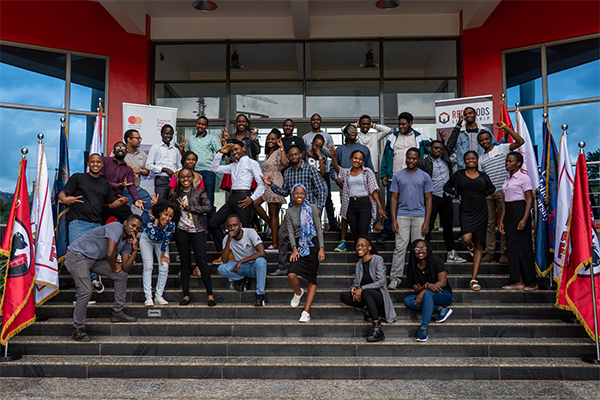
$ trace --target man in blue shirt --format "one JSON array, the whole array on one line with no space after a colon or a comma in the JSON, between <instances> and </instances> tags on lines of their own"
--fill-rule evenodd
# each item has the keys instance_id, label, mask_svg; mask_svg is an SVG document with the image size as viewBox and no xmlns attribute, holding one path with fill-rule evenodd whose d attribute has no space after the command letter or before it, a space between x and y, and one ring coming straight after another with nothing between
<instances>
[{"instance_id":1,"label":"man in blue shirt","mask_svg":"<svg viewBox=\"0 0 600 400\"><path fill-rule=\"evenodd\" d=\"M413 147L406 151L406 168L399 170L393 177L390 189L391 193L391 211L392 229L396 235L396 242L390 274L391 279L388 288L394 290L399 288L404 271L406 249L411 240L423 239L429 231L429 224L432 208L432 197L433 185L431 177L425 172L417 168L420 156L419 148Z\"/></svg>"}]
</instances>

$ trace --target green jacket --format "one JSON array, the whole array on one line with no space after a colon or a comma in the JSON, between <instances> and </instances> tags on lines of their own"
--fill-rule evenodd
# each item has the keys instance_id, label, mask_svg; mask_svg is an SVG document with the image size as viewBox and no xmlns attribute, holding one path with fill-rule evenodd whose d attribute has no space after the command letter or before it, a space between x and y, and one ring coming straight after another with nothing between
<instances>
[{"instance_id":1,"label":"green jacket","mask_svg":"<svg viewBox=\"0 0 600 400\"><path fill-rule=\"evenodd\" d=\"M394 175L393 166L394 146L399 134L399 131L395 131L390 136L386 143L380 169L380 178L387 177L390 182ZM420 158L422 159L426 154L429 154L430 139L415 130L411 130L415 135L416 146L420 151Z\"/></svg>"}]
</instances>

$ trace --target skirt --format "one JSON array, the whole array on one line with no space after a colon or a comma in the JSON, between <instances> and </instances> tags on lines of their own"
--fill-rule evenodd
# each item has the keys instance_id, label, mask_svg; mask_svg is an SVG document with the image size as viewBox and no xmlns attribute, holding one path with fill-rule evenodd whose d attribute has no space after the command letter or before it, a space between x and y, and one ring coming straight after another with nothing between
<instances>
[{"instance_id":1,"label":"skirt","mask_svg":"<svg viewBox=\"0 0 600 400\"><path fill-rule=\"evenodd\" d=\"M504 224L505 228L508 263L511 283L516 283L520 281L522 273L523 284L529 285L535 282L535 274L533 254L531 219L531 215L529 216L524 230L518 230L518 225L524 214L527 203L523 200L519 201L505 202L505 217Z\"/></svg>"},{"instance_id":2,"label":"skirt","mask_svg":"<svg viewBox=\"0 0 600 400\"><path fill-rule=\"evenodd\" d=\"M288 269L288 274L293 273L304 278L309 282L317 286L317 274L319 265L318 256L319 249L318 242L316 236L312 241L314 245L313 247L310 247L310 252L307 256L299 257L297 261L290 262Z\"/></svg>"},{"instance_id":3,"label":"skirt","mask_svg":"<svg viewBox=\"0 0 600 400\"><path fill-rule=\"evenodd\" d=\"M479 238L485 247L487 232L488 209L485 203L481 207L477 207L468 211L464 210L464 205L462 202L459 207L461 232L461 236L470 233Z\"/></svg>"}]
</instances>

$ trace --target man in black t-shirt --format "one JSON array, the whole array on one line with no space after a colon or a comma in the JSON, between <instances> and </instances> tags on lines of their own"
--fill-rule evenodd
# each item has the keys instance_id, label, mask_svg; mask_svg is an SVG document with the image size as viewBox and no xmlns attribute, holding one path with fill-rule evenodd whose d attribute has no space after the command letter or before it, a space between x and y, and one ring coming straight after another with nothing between
<instances>
[{"instance_id":1,"label":"man in black t-shirt","mask_svg":"<svg viewBox=\"0 0 600 400\"><path fill-rule=\"evenodd\" d=\"M282 142L284 146L284 151L287 153L291 147L297 147L301 150L303 159L306 160L306 147L303 139L297 136L293 136L294 126L294 122L290 119L286 119L283 124L283 129L284 135L282 138Z\"/></svg>"}]
</instances>

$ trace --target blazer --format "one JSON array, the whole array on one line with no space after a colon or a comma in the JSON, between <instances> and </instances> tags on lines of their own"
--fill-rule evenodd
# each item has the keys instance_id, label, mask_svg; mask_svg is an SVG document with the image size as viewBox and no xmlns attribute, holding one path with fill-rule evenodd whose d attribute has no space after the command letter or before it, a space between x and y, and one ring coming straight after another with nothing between
<instances>
[{"instance_id":1,"label":"blazer","mask_svg":"<svg viewBox=\"0 0 600 400\"><path fill-rule=\"evenodd\" d=\"M375 282L361 287L364 289L377 289L381 291L384 302L385 314L385 319L387 323L394 323L397 319L395 310L387 288L386 269L384 261L382 257L378 255L373 255L369 265L369 273ZM356 265L355 278L352 287L361 288L360 284L363 277L363 264L361 259Z\"/></svg>"}]
</instances>

